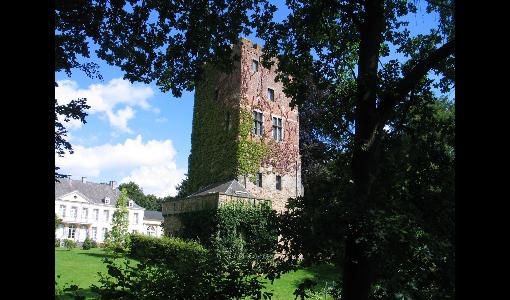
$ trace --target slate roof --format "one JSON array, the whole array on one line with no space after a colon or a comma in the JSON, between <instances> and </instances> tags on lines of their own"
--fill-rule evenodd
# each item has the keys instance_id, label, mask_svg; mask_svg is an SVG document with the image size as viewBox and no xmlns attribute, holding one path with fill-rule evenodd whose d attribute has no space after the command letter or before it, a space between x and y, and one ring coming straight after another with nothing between
<instances>
[{"instance_id":1,"label":"slate roof","mask_svg":"<svg viewBox=\"0 0 510 300\"><path fill-rule=\"evenodd\" d=\"M230 180L230 181L211 184L191 195L187 198L205 195L213 193L218 193L224 195L229 195L238 197L255 198L252 194L247 191L237 180Z\"/></svg>"},{"instance_id":2,"label":"slate roof","mask_svg":"<svg viewBox=\"0 0 510 300\"><path fill-rule=\"evenodd\" d=\"M83 182L80 180L64 179L60 179L59 178L60 182L55 182L55 197L56 199L69 193L76 191L82 195L93 203L105 205L103 201L105 197L110 197L110 204L105 206L111 206L115 207L117 200L120 195L120 191L116 188L112 188L109 184L102 184L90 182ZM142 209L144 208L133 202L133 208L138 208Z\"/></svg>"},{"instance_id":3,"label":"slate roof","mask_svg":"<svg viewBox=\"0 0 510 300\"><path fill-rule=\"evenodd\" d=\"M154 220L163 221L164 218L163 217L162 212L158 211L146 210L144 212L144 220Z\"/></svg>"}]
</instances>

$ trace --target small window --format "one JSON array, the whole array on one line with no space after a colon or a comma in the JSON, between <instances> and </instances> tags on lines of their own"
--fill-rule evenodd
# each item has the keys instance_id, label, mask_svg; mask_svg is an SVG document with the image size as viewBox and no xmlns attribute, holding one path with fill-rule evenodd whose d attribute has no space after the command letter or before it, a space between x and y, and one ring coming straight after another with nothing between
<instances>
[{"instance_id":1,"label":"small window","mask_svg":"<svg viewBox=\"0 0 510 300\"><path fill-rule=\"evenodd\" d=\"M139 220L138 215L138 213L134 213L134 224L137 225L138 225Z\"/></svg>"},{"instance_id":2,"label":"small window","mask_svg":"<svg viewBox=\"0 0 510 300\"><path fill-rule=\"evenodd\" d=\"M270 88L268 88L268 98L269 100L274 101L274 90Z\"/></svg>"},{"instance_id":3,"label":"small window","mask_svg":"<svg viewBox=\"0 0 510 300\"><path fill-rule=\"evenodd\" d=\"M130 200L128 203L129 208L130 207L133 207L133 201Z\"/></svg>"},{"instance_id":4,"label":"small window","mask_svg":"<svg viewBox=\"0 0 510 300\"><path fill-rule=\"evenodd\" d=\"M275 139L277 141L282 141L283 139L282 123L282 119L281 118L273 117L272 120L272 127L273 139Z\"/></svg>"},{"instance_id":5,"label":"small window","mask_svg":"<svg viewBox=\"0 0 510 300\"><path fill-rule=\"evenodd\" d=\"M262 112L253 111L254 121L253 133L256 135L258 135L262 136L263 128L263 117Z\"/></svg>"},{"instance_id":6,"label":"small window","mask_svg":"<svg viewBox=\"0 0 510 300\"><path fill-rule=\"evenodd\" d=\"M103 219L106 223L107 222L109 221L109 212L108 210L104 210L103 215Z\"/></svg>"},{"instance_id":7,"label":"small window","mask_svg":"<svg viewBox=\"0 0 510 300\"><path fill-rule=\"evenodd\" d=\"M277 190L281 190L282 189L281 186L281 176L277 175L276 178L276 188Z\"/></svg>"},{"instance_id":8,"label":"small window","mask_svg":"<svg viewBox=\"0 0 510 300\"><path fill-rule=\"evenodd\" d=\"M106 204L110 204L110 198L109 197L105 197L104 199L104 203Z\"/></svg>"},{"instance_id":9,"label":"small window","mask_svg":"<svg viewBox=\"0 0 510 300\"><path fill-rule=\"evenodd\" d=\"M76 226L74 225L69 225L68 230L68 238L73 239L75 238Z\"/></svg>"},{"instance_id":10,"label":"small window","mask_svg":"<svg viewBox=\"0 0 510 300\"><path fill-rule=\"evenodd\" d=\"M92 227L92 238L95 242L97 239L97 227Z\"/></svg>"},{"instance_id":11,"label":"small window","mask_svg":"<svg viewBox=\"0 0 510 300\"><path fill-rule=\"evenodd\" d=\"M252 72L258 72L258 65L260 63L256 60L252 60Z\"/></svg>"},{"instance_id":12,"label":"small window","mask_svg":"<svg viewBox=\"0 0 510 300\"><path fill-rule=\"evenodd\" d=\"M257 173L256 180L256 186L261 187L262 187L262 173Z\"/></svg>"}]
</instances>

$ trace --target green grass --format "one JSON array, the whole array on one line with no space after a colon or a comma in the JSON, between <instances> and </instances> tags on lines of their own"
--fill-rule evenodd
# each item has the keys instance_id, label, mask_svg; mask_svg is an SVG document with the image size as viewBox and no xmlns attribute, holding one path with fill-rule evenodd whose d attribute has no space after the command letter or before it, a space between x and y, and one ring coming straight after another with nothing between
<instances>
[{"instance_id":1,"label":"green grass","mask_svg":"<svg viewBox=\"0 0 510 300\"><path fill-rule=\"evenodd\" d=\"M97 273L102 272L106 273L106 267L100 258L105 257L106 254L103 249L96 248L88 250L74 249L69 251L62 248L55 248L55 279L59 288L61 288L65 285L77 284L81 288L81 292L88 296L88 299L92 298L95 294L90 289L91 284L98 284L99 277ZM61 297L61 299L71 299L67 297ZM60 278L56 277L60 274Z\"/></svg>"},{"instance_id":2,"label":"green grass","mask_svg":"<svg viewBox=\"0 0 510 300\"><path fill-rule=\"evenodd\" d=\"M106 268L101 259L107 254L101 249L92 249L88 250L74 249L70 251L59 248L55 248L56 270L55 279L58 283L59 288L67 284L76 284L81 288L79 293L86 295L88 299L94 299L95 294L90 289L91 284L98 284L99 277L97 273L100 272L106 273ZM273 292L273 300L279 300L294 299L294 292L300 282L307 278L312 279L318 282L315 291L322 291L325 286L331 286L332 282L337 278L338 272L333 266L327 265L314 266L287 273L275 280L273 285L267 283L266 290ZM72 299L69 297L61 297L58 299ZM61 276L57 280L57 275Z\"/></svg>"},{"instance_id":3,"label":"green grass","mask_svg":"<svg viewBox=\"0 0 510 300\"><path fill-rule=\"evenodd\" d=\"M322 291L326 286L330 287L334 281L338 278L338 271L334 266L328 265L318 265L320 266L309 267L283 274L280 278L275 280L273 285L268 284L265 289L273 292L273 300L295 299L293 294L299 283L306 279L311 279L318 282L313 291ZM322 299L332 299L331 297L321 298Z\"/></svg>"}]
</instances>

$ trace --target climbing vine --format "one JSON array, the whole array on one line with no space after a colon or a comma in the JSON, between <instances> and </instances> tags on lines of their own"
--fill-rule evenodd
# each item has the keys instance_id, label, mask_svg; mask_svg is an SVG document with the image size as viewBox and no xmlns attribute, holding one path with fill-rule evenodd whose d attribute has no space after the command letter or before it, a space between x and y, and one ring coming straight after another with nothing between
<instances>
[{"instance_id":1,"label":"climbing vine","mask_svg":"<svg viewBox=\"0 0 510 300\"><path fill-rule=\"evenodd\" d=\"M255 174L258 172L262 162L269 152L269 146L262 140L260 140L256 137L250 138L250 132L252 131L254 119L252 114L248 111L244 109L241 109L240 113L239 140L237 156L238 164L238 171L240 175L246 175L251 181L255 181Z\"/></svg>"},{"instance_id":2,"label":"climbing vine","mask_svg":"<svg viewBox=\"0 0 510 300\"><path fill-rule=\"evenodd\" d=\"M226 247L238 240L242 240L244 254L251 261L255 262L260 265L272 259L276 250L277 242L277 228L275 211L271 209L270 205L263 203L257 205L237 203L235 204L225 204L214 210L211 209L180 214L182 226L177 236L186 239L198 241L207 248L216 247Z\"/></svg>"}]
</instances>

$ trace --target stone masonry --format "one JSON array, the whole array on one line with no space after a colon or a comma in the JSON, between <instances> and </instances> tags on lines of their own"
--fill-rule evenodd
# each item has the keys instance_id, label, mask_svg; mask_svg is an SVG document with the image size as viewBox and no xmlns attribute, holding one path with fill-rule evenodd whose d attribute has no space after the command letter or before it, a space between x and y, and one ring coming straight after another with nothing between
<instances>
[{"instance_id":1,"label":"stone masonry","mask_svg":"<svg viewBox=\"0 0 510 300\"><path fill-rule=\"evenodd\" d=\"M299 153L299 130L298 107L290 108L290 99L283 92L283 84L275 81L277 65L273 65L270 69L264 68L261 62L261 47L244 38L238 44L233 46L233 52L240 57L233 71L228 74L223 73L211 67L205 67L203 79L197 83L194 108L191 153L189 159L188 179L193 192L215 183L235 179L255 198L270 200L273 209L280 212L284 210L288 198L303 195L301 180L301 159ZM253 177L261 178L256 174L250 178L238 172L237 149L239 138L239 126L241 110L251 114L255 112L262 114L262 132L256 133L254 129L248 138L259 140L268 146L269 152L258 167L262 177L262 187L255 184ZM171 203L163 213L169 216L176 212ZM280 125L274 129L273 118L278 118ZM274 138L274 131L281 132L282 139ZM281 180L281 188L277 189L277 175ZM192 199L186 198L182 201L189 201Z\"/></svg>"}]
</instances>

